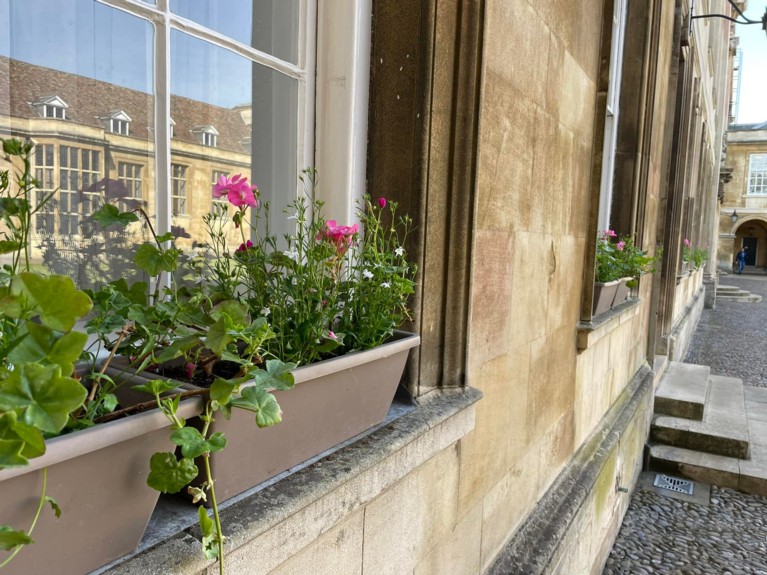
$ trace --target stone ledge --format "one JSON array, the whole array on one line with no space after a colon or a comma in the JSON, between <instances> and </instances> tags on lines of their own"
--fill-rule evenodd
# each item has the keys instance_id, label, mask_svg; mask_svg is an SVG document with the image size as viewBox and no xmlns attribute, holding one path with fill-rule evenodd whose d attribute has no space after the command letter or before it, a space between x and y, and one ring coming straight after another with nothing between
<instances>
[{"instance_id":1,"label":"stone ledge","mask_svg":"<svg viewBox=\"0 0 767 575\"><path fill-rule=\"evenodd\" d=\"M561 551L560 545L573 525L582 507L595 486L601 471L611 452L643 407L648 413L651 409L653 373L645 363L635 375L599 425L581 446L535 507L507 545L500 553L486 575L505 575L511 573L523 573L527 575L542 575L550 572Z\"/></svg>"},{"instance_id":2,"label":"stone ledge","mask_svg":"<svg viewBox=\"0 0 767 575\"><path fill-rule=\"evenodd\" d=\"M615 329L638 314L642 300L639 298L629 298L624 302L605 313L595 317L589 322L582 321L577 324L577 351L580 353L596 343L609 334Z\"/></svg>"},{"instance_id":3,"label":"stone ledge","mask_svg":"<svg viewBox=\"0 0 767 575\"><path fill-rule=\"evenodd\" d=\"M438 453L454 444L474 428L476 403L482 396L481 391L471 388L433 392L419 399L419 405L415 410L302 470L235 503L220 513L227 540L227 556L244 552L249 555L249 575L267 574L316 539ZM112 575L205 575L215 562L203 560L200 548L200 534L197 527L192 527L151 548L128 558L101 573Z\"/></svg>"}]
</instances>

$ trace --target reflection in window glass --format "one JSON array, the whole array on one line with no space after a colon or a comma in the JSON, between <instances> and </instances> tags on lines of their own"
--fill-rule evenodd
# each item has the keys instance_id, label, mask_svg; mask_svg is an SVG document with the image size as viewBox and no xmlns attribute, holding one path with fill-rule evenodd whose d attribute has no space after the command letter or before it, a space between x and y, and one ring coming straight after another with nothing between
<instances>
[{"instance_id":1,"label":"reflection in window glass","mask_svg":"<svg viewBox=\"0 0 767 575\"><path fill-rule=\"evenodd\" d=\"M176 123L171 148L172 162L187 165L185 176L186 187L183 202L187 211L181 211L181 194L172 202L174 215L187 214L188 218L173 220L174 225L183 227L190 236L189 243L206 241L202 217L212 209L211 176L217 172L246 176L260 188L263 198L272 203L272 212L282 216L281 209L295 198L297 175L297 81L226 50L174 30L171 37L171 115ZM237 231L231 231L230 240L238 245L242 241Z\"/></svg>"},{"instance_id":2,"label":"reflection in window glass","mask_svg":"<svg viewBox=\"0 0 767 575\"><path fill-rule=\"evenodd\" d=\"M300 0L228 0L224 2L202 2L198 0L171 0L171 8L176 14L196 22L242 43L286 61L296 64L298 49L298 29L300 14Z\"/></svg>"},{"instance_id":3,"label":"reflection in window glass","mask_svg":"<svg viewBox=\"0 0 767 575\"><path fill-rule=\"evenodd\" d=\"M94 287L98 282L120 278L139 279L132 260L136 243L144 241L146 231L136 223L126 230L114 227L104 230L90 217L104 202L121 203L123 208L141 205L153 215L155 198L143 198L140 190L154 160L149 152L154 135L153 61L153 27L143 20L91 0L15 0L0 9L0 126L7 126L11 136L35 141L32 170L40 186L33 199L38 202L53 193L49 202L32 219L33 258L54 272L71 276L81 287ZM120 109L136 122L111 125L102 120ZM147 182L147 189L154 189L153 182ZM66 15L51 19L50 14Z\"/></svg>"}]
</instances>

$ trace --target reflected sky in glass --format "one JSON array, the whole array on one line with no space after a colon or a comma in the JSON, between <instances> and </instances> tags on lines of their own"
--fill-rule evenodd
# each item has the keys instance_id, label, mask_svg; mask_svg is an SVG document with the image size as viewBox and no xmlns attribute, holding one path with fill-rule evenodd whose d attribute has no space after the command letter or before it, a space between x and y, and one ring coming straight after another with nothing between
<instances>
[{"instance_id":1,"label":"reflected sky in glass","mask_svg":"<svg viewBox=\"0 0 767 575\"><path fill-rule=\"evenodd\" d=\"M209 28L247 45L286 61L296 64L298 49L298 27L300 15L300 0L227 0L223 2L192 0L171 0L170 6L172 11L179 15Z\"/></svg>"}]
</instances>

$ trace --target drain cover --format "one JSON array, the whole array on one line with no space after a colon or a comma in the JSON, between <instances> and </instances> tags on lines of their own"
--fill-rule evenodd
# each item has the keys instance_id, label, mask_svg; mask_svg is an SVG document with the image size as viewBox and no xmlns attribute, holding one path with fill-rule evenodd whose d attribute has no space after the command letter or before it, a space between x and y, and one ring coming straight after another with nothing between
<instances>
[{"instance_id":1,"label":"drain cover","mask_svg":"<svg viewBox=\"0 0 767 575\"><path fill-rule=\"evenodd\" d=\"M694 487L694 483L690 481L669 476L658 474L653 483L654 486L671 491L688 495L693 495Z\"/></svg>"}]
</instances>

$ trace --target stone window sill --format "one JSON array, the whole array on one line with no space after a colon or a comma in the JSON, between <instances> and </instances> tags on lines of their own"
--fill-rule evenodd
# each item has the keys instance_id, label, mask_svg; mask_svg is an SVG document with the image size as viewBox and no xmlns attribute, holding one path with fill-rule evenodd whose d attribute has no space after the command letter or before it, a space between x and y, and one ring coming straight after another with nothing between
<instances>
[{"instance_id":1,"label":"stone window sill","mask_svg":"<svg viewBox=\"0 0 767 575\"><path fill-rule=\"evenodd\" d=\"M222 504L221 517L227 539L227 556L255 541L266 564L259 565L259 572L269 572L308 545L317 537L369 502L433 456L455 443L474 428L475 404L483 395L473 387L433 392L421 398L415 408L394 405L386 422L339 447L258 486ZM213 563L202 556L196 506L166 498L156 511L146 535L135 552L95 571L91 575L134 575L140 573L183 573L187 575L203 574Z\"/></svg>"},{"instance_id":2,"label":"stone window sill","mask_svg":"<svg viewBox=\"0 0 767 575\"><path fill-rule=\"evenodd\" d=\"M630 320L639 313L641 300L640 298L630 297L629 299L605 313L595 317L589 322L579 322L577 326L577 347L578 353L584 351L602 339L623 323Z\"/></svg>"}]
</instances>

